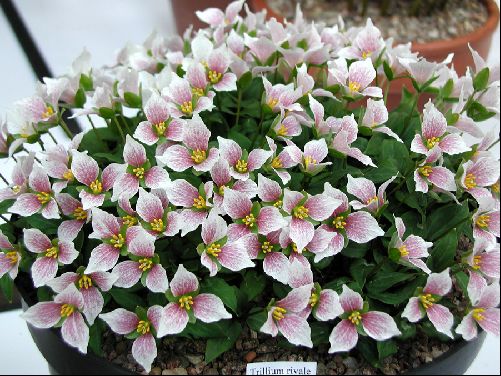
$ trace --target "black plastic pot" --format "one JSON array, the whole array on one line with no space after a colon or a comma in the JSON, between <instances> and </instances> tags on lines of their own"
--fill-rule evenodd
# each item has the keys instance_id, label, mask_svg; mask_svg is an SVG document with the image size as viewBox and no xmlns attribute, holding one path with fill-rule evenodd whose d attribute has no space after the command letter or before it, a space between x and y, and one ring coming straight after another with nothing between
<instances>
[{"instance_id":1,"label":"black plastic pot","mask_svg":"<svg viewBox=\"0 0 501 376\"><path fill-rule=\"evenodd\" d=\"M123 375L137 375L103 358L97 356L90 352L84 355L74 348L69 346L62 340L59 329L37 329L28 324L29 330L37 347L48 363L50 374L66 374L75 375L79 374L98 375L104 374ZM486 337L486 332L481 332L477 338L469 342L463 341L456 342L450 350L431 362L406 373L408 375L457 375L464 374L478 354ZM36 303L34 296L23 291L23 287L18 285L23 300L22 305L24 310Z\"/></svg>"}]
</instances>

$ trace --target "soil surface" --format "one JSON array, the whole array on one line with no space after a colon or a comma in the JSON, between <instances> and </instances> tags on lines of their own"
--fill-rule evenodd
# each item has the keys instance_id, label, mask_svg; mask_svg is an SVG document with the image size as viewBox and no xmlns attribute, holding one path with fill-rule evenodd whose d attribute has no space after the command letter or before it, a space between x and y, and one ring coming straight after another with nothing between
<instances>
[{"instance_id":1,"label":"soil surface","mask_svg":"<svg viewBox=\"0 0 501 376\"><path fill-rule=\"evenodd\" d=\"M284 347L277 338L273 338L246 329L233 349L225 353L210 364L204 363L205 341L170 337L164 338L158 350L158 356L154 363L150 374L155 375L245 375L246 364L250 362L293 361L309 361L318 363L317 374L322 375L373 375L377 374L396 375L429 362L446 352L454 344L447 344L419 333L412 341L399 342L399 352L395 355L385 359L380 370L371 366L356 352L344 355L336 354L328 354L329 345L322 345L314 349L298 348L292 349ZM132 341L108 331L103 340L103 350L106 357L114 363L134 372L146 374L141 366L136 363L131 354Z\"/></svg>"},{"instance_id":2,"label":"soil surface","mask_svg":"<svg viewBox=\"0 0 501 376\"><path fill-rule=\"evenodd\" d=\"M448 0L444 10L436 10L428 16L425 10L421 8L419 17L410 17L409 12L413 0L391 0L388 16L382 16L379 5L381 1L370 0L366 15L362 17L361 6L362 1L353 1L358 11L350 11L348 5L349 1L335 0L267 0L269 7L277 13L290 20L294 18L296 2L300 3L306 19L325 23L330 26L338 23L338 15L342 16L347 28L353 26L361 26L365 24L367 16L371 18L373 22L381 31L385 38L393 37L395 41L404 43L409 42L420 43L437 40L450 39L470 33L486 23L488 16L487 10L481 0Z\"/></svg>"}]
</instances>

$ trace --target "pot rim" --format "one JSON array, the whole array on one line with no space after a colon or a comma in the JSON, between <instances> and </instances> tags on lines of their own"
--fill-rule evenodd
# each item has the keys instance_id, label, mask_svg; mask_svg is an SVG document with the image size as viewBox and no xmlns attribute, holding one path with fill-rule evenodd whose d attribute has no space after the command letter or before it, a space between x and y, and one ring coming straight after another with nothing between
<instances>
[{"instance_id":1,"label":"pot rim","mask_svg":"<svg viewBox=\"0 0 501 376\"><path fill-rule=\"evenodd\" d=\"M450 39L443 39L422 43L412 43L412 50L424 53L431 53L443 50L445 47L450 50L454 50L459 46L467 44L473 44L494 32L499 22L500 14L498 6L494 0L481 0L488 11L488 17L486 22L480 27L470 33ZM272 9L268 5L266 0L251 0L253 5L254 11L258 9L267 9L267 18L275 17L278 21L283 21L283 17L279 15Z\"/></svg>"},{"instance_id":2,"label":"pot rim","mask_svg":"<svg viewBox=\"0 0 501 376\"><path fill-rule=\"evenodd\" d=\"M461 339L450 342L451 346L449 350L437 357L431 362L422 364L418 367L409 369L402 374L413 374L417 372L426 372L431 367L451 357L466 346L470 345L474 341L481 341L481 347L486 337L486 331L481 331L475 339L471 341L468 341ZM99 356L90 351L85 354L80 353L78 350L66 344L61 337L60 330L53 328L49 328L50 331L59 338L70 351L78 352L81 356L89 357L91 361L98 363L105 363L107 367L120 371L120 374L138 375L138 374L110 361L104 357ZM36 299L33 299L25 287L18 283L15 284L21 296L23 304L23 310L25 310L25 306L31 306L36 303ZM32 329L36 329L27 323L27 324L33 337ZM49 364L50 368L55 365ZM39 330L47 330L45 329L38 329Z\"/></svg>"}]
</instances>

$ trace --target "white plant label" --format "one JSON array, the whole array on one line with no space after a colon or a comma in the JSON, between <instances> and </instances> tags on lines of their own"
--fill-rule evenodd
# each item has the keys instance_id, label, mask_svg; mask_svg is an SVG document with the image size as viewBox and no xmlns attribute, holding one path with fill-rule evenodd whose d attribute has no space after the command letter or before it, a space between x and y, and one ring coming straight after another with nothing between
<instances>
[{"instance_id":1,"label":"white plant label","mask_svg":"<svg viewBox=\"0 0 501 376\"><path fill-rule=\"evenodd\" d=\"M248 363L246 370L246 375L316 375L317 369L317 362L262 362L260 363Z\"/></svg>"}]
</instances>

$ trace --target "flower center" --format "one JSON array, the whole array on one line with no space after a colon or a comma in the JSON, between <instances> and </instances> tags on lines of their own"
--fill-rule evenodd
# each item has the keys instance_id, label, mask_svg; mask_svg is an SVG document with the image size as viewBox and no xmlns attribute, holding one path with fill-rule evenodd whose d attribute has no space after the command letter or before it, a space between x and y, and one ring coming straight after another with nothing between
<instances>
[{"instance_id":1,"label":"flower center","mask_svg":"<svg viewBox=\"0 0 501 376\"><path fill-rule=\"evenodd\" d=\"M235 166L235 169L240 173L246 173L248 170L248 164L247 162L243 160L238 160Z\"/></svg>"},{"instance_id":2,"label":"flower center","mask_svg":"<svg viewBox=\"0 0 501 376\"><path fill-rule=\"evenodd\" d=\"M400 253L401 257L405 257L409 256L409 252L406 246L404 245L402 245L402 246L398 248Z\"/></svg>"},{"instance_id":3,"label":"flower center","mask_svg":"<svg viewBox=\"0 0 501 376\"><path fill-rule=\"evenodd\" d=\"M349 84L348 89L349 87L350 92L354 93L358 93L359 92L361 88L361 84L355 81L350 81Z\"/></svg>"},{"instance_id":4,"label":"flower center","mask_svg":"<svg viewBox=\"0 0 501 376\"><path fill-rule=\"evenodd\" d=\"M138 323L136 331L142 335L144 335L150 332L150 323L146 321L142 320L138 322Z\"/></svg>"},{"instance_id":5,"label":"flower center","mask_svg":"<svg viewBox=\"0 0 501 376\"><path fill-rule=\"evenodd\" d=\"M283 201L282 200L278 200L272 205L277 208L282 208L283 204Z\"/></svg>"},{"instance_id":6,"label":"flower center","mask_svg":"<svg viewBox=\"0 0 501 376\"><path fill-rule=\"evenodd\" d=\"M426 310L432 307L436 300L435 299L431 294L421 294L419 298L423 306Z\"/></svg>"},{"instance_id":7,"label":"flower center","mask_svg":"<svg viewBox=\"0 0 501 376\"><path fill-rule=\"evenodd\" d=\"M117 234L119 235L113 235L110 241L114 248L120 249L124 246L125 242L125 239L123 235L121 234Z\"/></svg>"},{"instance_id":8,"label":"flower center","mask_svg":"<svg viewBox=\"0 0 501 376\"><path fill-rule=\"evenodd\" d=\"M210 70L208 73L208 78L211 83L214 84L218 83L221 79L222 78L222 74L213 70Z\"/></svg>"},{"instance_id":9,"label":"flower center","mask_svg":"<svg viewBox=\"0 0 501 376\"><path fill-rule=\"evenodd\" d=\"M279 102L279 99L275 98L270 98L267 103L269 107L273 109L275 107L276 107Z\"/></svg>"},{"instance_id":10,"label":"flower center","mask_svg":"<svg viewBox=\"0 0 501 376\"><path fill-rule=\"evenodd\" d=\"M490 215L485 214L480 216L479 216L476 221L476 225L479 227L483 228L487 228L488 227L491 220Z\"/></svg>"},{"instance_id":11,"label":"flower center","mask_svg":"<svg viewBox=\"0 0 501 376\"><path fill-rule=\"evenodd\" d=\"M476 177L474 174L470 173L468 173L465 178L465 185L467 189L472 189L476 187L477 186L476 181Z\"/></svg>"},{"instance_id":12,"label":"flower center","mask_svg":"<svg viewBox=\"0 0 501 376\"><path fill-rule=\"evenodd\" d=\"M316 159L315 159L311 156L305 156L304 160L305 166L308 169L309 166L312 165L316 165L318 163Z\"/></svg>"},{"instance_id":13,"label":"flower center","mask_svg":"<svg viewBox=\"0 0 501 376\"><path fill-rule=\"evenodd\" d=\"M154 127L155 131L158 136L163 136L165 133L167 129L167 124L166 126L165 122L161 122L159 123L154 125Z\"/></svg>"},{"instance_id":14,"label":"flower center","mask_svg":"<svg viewBox=\"0 0 501 376\"><path fill-rule=\"evenodd\" d=\"M277 135L280 136L286 136L288 135L288 131L284 124L281 124L278 130L277 131Z\"/></svg>"},{"instance_id":15,"label":"flower center","mask_svg":"<svg viewBox=\"0 0 501 376\"><path fill-rule=\"evenodd\" d=\"M145 174L145 169L142 167L137 167L132 170L135 176L139 179L143 179Z\"/></svg>"},{"instance_id":16,"label":"flower center","mask_svg":"<svg viewBox=\"0 0 501 376\"><path fill-rule=\"evenodd\" d=\"M224 196L224 192L226 187L227 186L223 185L218 188L218 192L220 196Z\"/></svg>"},{"instance_id":17,"label":"flower center","mask_svg":"<svg viewBox=\"0 0 501 376\"><path fill-rule=\"evenodd\" d=\"M21 191L21 187L17 185L13 186L12 189L13 193L17 194L18 193Z\"/></svg>"},{"instance_id":18,"label":"flower center","mask_svg":"<svg viewBox=\"0 0 501 376\"><path fill-rule=\"evenodd\" d=\"M291 244L292 251L296 253L299 253L297 246L297 244L293 242Z\"/></svg>"},{"instance_id":19,"label":"flower center","mask_svg":"<svg viewBox=\"0 0 501 376\"><path fill-rule=\"evenodd\" d=\"M337 216L333 221L333 226L337 229L344 229L347 224L347 223L344 216Z\"/></svg>"},{"instance_id":20,"label":"flower center","mask_svg":"<svg viewBox=\"0 0 501 376\"><path fill-rule=\"evenodd\" d=\"M481 255L477 255L473 257L473 263L472 268L476 270L480 269L481 259L482 259Z\"/></svg>"},{"instance_id":21,"label":"flower center","mask_svg":"<svg viewBox=\"0 0 501 376\"><path fill-rule=\"evenodd\" d=\"M252 213L246 216L246 217L242 219L242 222L248 227L253 227L256 222L256 219Z\"/></svg>"},{"instance_id":22,"label":"flower center","mask_svg":"<svg viewBox=\"0 0 501 376\"><path fill-rule=\"evenodd\" d=\"M46 192L39 192L41 193L37 193L36 196L39 202L39 203L43 205L48 203L51 199L50 193Z\"/></svg>"},{"instance_id":23,"label":"flower center","mask_svg":"<svg viewBox=\"0 0 501 376\"><path fill-rule=\"evenodd\" d=\"M432 138L427 139L426 144L427 147L430 151L434 147L440 142L440 138L436 137L432 137Z\"/></svg>"},{"instance_id":24,"label":"flower center","mask_svg":"<svg viewBox=\"0 0 501 376\"><path fill-rule=\"evenodd\" d=\"M202 88L198 88L194 87L193 89L192 87L192 94L199 97L203 97L204 95L204 89Z\"/></svg>"},{"instance_id":25,"label":"flower center","mask_svg":"<svg viewBox=\"0 0 501 376\"><path fill-rule=\"evenodd\" d=\"M313 292L310 297L309 302L310 307L312 307L312 308L318 303L319 299L318 295L314 292Z\"/></svg>"},{"instance_id":26,"label":"flower center","mask_svg":"<svg viewBox=\"0 0 501 376\"><path fill-rule=\"evenodd\" d=\"M378 201L378 197L376 196L373 197L367 200L366 204L369 205L373 203Z\"/></svg>"},{"instance_id":27,"label":"flower center","mask_svg":"<svg viewBox=\"0 0 501 376\"><path fill-rule=\"evenodd\" d=\"M181 104L180 108L182 112L188 115L192 115L193 111L193 105L191 101L186 101Z\"/></svg>"},{"instance_id":28,"label":"flower center","mask_svg":"<svg viewBox=\"0 0 501 376\"><path fill-rule=\"evenodd\" d=\"M282 320L287 312L287 310L283 308L279 307L275 307L272 314L273 318L277 321L278 321Z\"/></svg>"},{"instance_id":29,"label":"flower center","mask_svg":"<svg viewBox=\"0 0 501 376\"><path fill-rule=\"evenodd\" d=\"M52 258L56 259L58 256L58 248L55 246L52 247L47 249L45 253L45 257Z\"/></svg>"},{"instance_id":30,"label":"flower center","mask_svg":"<svg viewBox=\"0 0 501 376\"><path fill-rule=\"evenodd\" d=\"M139 260L138 259L139 264L138 268L144 272L152 268L153 264L152 260L148 258L144 258Z\"/></svg>"},{"instance_id":31,"label":"flower center","mask_svg":"<svg viewBox=\"0 0 501 376\"><path fill-rule=\"evenodd\" d=\"M431 166L423 166L418 169L419 174L425 177L429 177L430 175L433 171Z\"/></svg>"},{"instance_id":32,"label":"flower center","mask_svg":"<svg viewBox=\"0 0 501 376\"><path fill-rule=\"evenodd\" d=\"M303 219L308 218L309 210L309 209L304 206L301 206L294 208L293 213L295 217L299 219Z\"/></svg>"},{"instance_id":33,"label":"flower center","mask_svg":"<svg viewBox=\"0 0 501 376\"><path fill-rule=\"evenodd\" d=\"M89 187L94 195L97 195L101 193L103 188L102 185L102 183L98 180L94 180L89 186Z\"/></svg>"},{"instance_id":34,"label":"flower center","mask_svg":"<svg viewBox=\"0 0 501 376\"><path fill-rule=\"evenodd\" d=\"M192 151L191 159L195 162L193 163L199 164L206 160L207 157L206 152L205 150L195 149L197 150Z\"/></svg>"},{"instance_id":35,"label":"flower center","mask_svg":"<svg viewBox=\"0 0 501 376\"><path fill-rule=\"evenodd\" d=\"M68 170L63 174L63 178L69 181L73 180L74 179L74 175L72 171L70 169Z\"/></svg>"},{"instance_id":36,"label":"flower center","mask_svg":"<svg viewBox=\"0 0 501 376\"><path fill-rule=\"evenodd\" d=\"M74 313L75 307L69 304L63 304L61 307L60 314L62 318L66 318L70 316Z\"/></svg>"},{"instance_id":37,"label":"flower center","mask_svg":"<svg viewBox=\"0 0 501 376\"><path fill-rule=\"evenodd\" d=\"M273 247L269 241L265 241L261 246L261 249L264 254L270 253L272 251Z\"/></svg>"},{"instance_id":38,"label":"flower center","mask_svg":"<svg viewBox=\"0 0 501 376\"><path fill-rule=\"evenodd\" d=\"M361 322L362 316L359 311L353 311L348 318L348 320L352 322L354 325L358 325Z\"/></svg>"},{"instance_id":39,"label":"flower center","mask_svg":"<svg viewBox=\"0 0 501 376\"><path fill-rule=\"evenodd\" d=\"M500 193L500 183L499 181L497 182L491 186L491 190L495 193Z\"/></svg>"},{"instance_id":40,"label":"flower center","mask_svg":"<svg viewBox=\"0 0 501 376\"><path fill-rule=\"evenodd\" d=\"M217 243L213 243L207 247L206 253L210 255L217 258L219 254L221 251L221 245Z\"/></svg>"},{"instance_id":41,"label":"flower center","mask_svg":"<svg viewBox=\"0 0 501 376\"><path fill-rule=\"evenodd\" d=\"M152 231L159 233L163 231L164 229L164 223L162 219L154 219L150 224Z\"/></svg>"},{"instance_id":42,"label":"flower center","mask_svg":"<svg viewBox=\"0 0 501 376\"><path fill-rule=\"evenodd\" d=\"M83 211L83 207L80 206L76 208L73 213L73 217L78 220L83 221L87 219L87 213L84 209Z\"/></svg>"},{"instance_id":43,"label":"flower center","mask_svg":"<svg viewBox=\"0 0 501 376\"><path fill-rule=\"evenodd\" d=\"M54 115L54 111L52 107L51 106L47 106L46 109L46 111L42 113L42 118L46 119L52 117L50 116Z\"/></svg>"},{"instance_id":44,"label":"flower center","mask_svg":"<svg viewBox=\"0 0 501 376\"><path fill-rule=\"evenodd\" d=\"M123 220L124 225L128 227L131 227L137 224L138 221L137 218L130 215L127 215L122 218Z\"/></svg>"},{"instance_id":45,"label":"flower center","mask_svg":"<svg viewBox=\"0 0 501 376\"><path fill-rule=\"evenodd\" d=\"M184 310L189 311L191 310L191 306L194 304L192 296L183 296L178 300L179 304L180 307L186 309Z\"/></svg>"},{"instance_id":46,"label":"flower center","mask_svg":"<svg viewBox=\"0 0 501 376\"><path fill-rule=\"evenodd\" d=\"M363 51L362 53L362 57L364 60L369 57L371 57L372 53L371 51Z\"/></svg>"},{"instance_id":47,"label":"flower center","mask_svg":"<svg viewBox=\"0 0 501 376\"><path fill-rule=\"evenodd\" d=\"M12 252L8 252L5 254L6 258L10 260L10 264L13 265L15 265L17 262L19 258L18 252L14 251L10 251Z\"/></svg>"},{"instance_id":48,"label":"flower center","mask_svg":"<svg viewBox=\"0 0 501 376\"><path fill-rule=\"evenodd\" d=\"M197 198L194 198L193 204L193 208L194 207L198 209L205 209L207 208L206 201L200 194Z\"/></svg>"},{"instance_id":49,"label":"flower center","mask_svg":"<svg viewBox=\"0 0 501 376\"><path fill-rule=\"evenodd\" d=\"M473 312L472 314L473 318L477 321L482 321L486 318L485 317L483 314L485 311L485 309L481 308L476 308L471 312Z\"/></svg>"},{"instance_id":50,"label":"flower center","mask_svg":"<svg viewBox=\"0 0 501 376\"><path fill-rule=\"evenodd\" d=\"M93 285L90 277L86 275L82 275L78 282L78 285L80 289L89 289Z\"/></svg>"},{"instance_id":51,"label":"flower center","mask_svg":"<svg viewBox=\"0 0 501 376\"><path fill-rule=\"evenodd\" d=\"M276 169L283 168L283 164L280 158L279 157L275 157L272 161L271 166Z\"/></svg>"}]
</instances>

